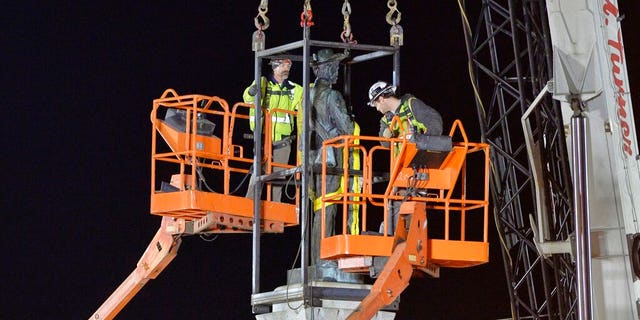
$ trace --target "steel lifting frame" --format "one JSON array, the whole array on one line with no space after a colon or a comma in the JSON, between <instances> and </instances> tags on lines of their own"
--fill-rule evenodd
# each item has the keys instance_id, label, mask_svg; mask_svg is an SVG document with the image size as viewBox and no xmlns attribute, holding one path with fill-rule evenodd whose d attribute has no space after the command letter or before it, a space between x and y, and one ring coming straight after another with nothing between
<instances>
[{"instance_id":1,"label":"steel lifting frame","mask_svg":"<svg viewBox=\"0 0 640 320\"><path fill-rule=\"evenodd\" d=\"M400 47L372 45L344 42L335 42L311 40L310 35L310 27L304 23L303 30L303 39L278 46L255 51L255 83L259 83L262 75L262 60L277 57L285 57L295 61L301 61L303 66L303 75L302 79L303 95L302 107L303 111L303 122L302 131L299 135L302 158L307 160L302 162L299 168L288 171L288 174L299 174L301 186L307 186L310 182L309 174L312 168L308 160L310 152L311 135L309 133L310 125L310 109L309 84L313 81L310 74L311 48L329 48L368 52L360 55L352 56L348 63L344 81L344 93L350 93L350 65L392 55L393 67L391 78L394 85L400 85ZM310 293L308 276L311 218L308 199L309 195L308 188L301 188L299 213L301 232L301 258L300 269L305 303L309 303L309 297ZM259 228L254 228L252 244L252 295L260 294L260 232ZM255 148L254 163L260 163L262 155L261 126L256 124L254 134L254 142ZM268 180L270 176L262 176L259 170L260 166L254 166L254 174L260 176L256 181L254 194L259 198L263 182ZM254 203L254 221L260 221L260 206ZM261 108L255 108L255 119L261 119ZM259 306L254 306L252 310L256 313L264 312ZM254 101L261 101L259 89ZM300 54L292 54L297 50Z\"/></svg>"}]
</instances>

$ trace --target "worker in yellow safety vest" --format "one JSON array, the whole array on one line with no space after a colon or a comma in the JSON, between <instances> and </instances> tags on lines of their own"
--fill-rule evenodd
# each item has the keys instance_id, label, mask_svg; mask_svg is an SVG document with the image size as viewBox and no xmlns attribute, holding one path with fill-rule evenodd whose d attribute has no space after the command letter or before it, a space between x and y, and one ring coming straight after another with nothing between
<instances>
[{"instance_id":1,"label":"worker in yellow safety vest","mask_svg":"<svg viewBox=\"0 0 640 320\"><path fill-rule=\"evenodd\" d=\"M292 63L290 59L284 59L279 58L269 61L273 72L267 77L262 77L260 86L261 92L261 105L271 117L271 136L273 154L272 161L276 163L284 164L288 163L291 151L291 144L295 145L296 139L293 135L295 125L294 121L294 117L291 113L274 111L278 109L297 112L301 107L303 95L301 86L289 80L288 79ZM254 103L258 88L254 82L244 90L243 99L245 103ZM272 201L280 201L282 193L282 186L272 186ZM249 184L249 188L246 197L253 198L255 178L252 176ZM250 109L250 128L254 131L255 121L255 108ZM274 167L274 171L278 171L284 169L279 167Z\"/></svg>"},{"instance_id":2,"label":"worker in yellow safety vest","mask_svg":"<svg viewBox=\"0 0 640 320\"><path fill-rule=\"evenodd\" d=\"M375 108L384 115L380 121L380 128L379 135L386 138L397 137L402 133L409 135L419 134L432 135L441 135L443 130L443 122L440 113L433 108L411 94L406 94L400 97L396 95L397 87L383 81L378 81L371 86L369 90L369 105ZM391 127L392 121L395 116L399 117L400 123L396 123L392 129Z\"/></svg>"}]
</instances>

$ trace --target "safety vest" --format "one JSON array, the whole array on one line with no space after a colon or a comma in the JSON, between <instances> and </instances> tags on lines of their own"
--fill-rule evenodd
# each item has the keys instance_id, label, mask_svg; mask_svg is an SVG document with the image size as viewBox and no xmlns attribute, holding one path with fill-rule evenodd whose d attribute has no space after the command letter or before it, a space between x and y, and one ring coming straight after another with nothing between
<instances>
[{"instance_id":1,"label":"safety vest","mask_svg":"<svg viewBox=\"0 0 640 320\"><path fill-rule=\"evenodd\" d=\"M413 96L406 95L408 96L402 97L401 104L394 115L399 117L400 123L396 122L394 128L391 128L394 133L394 136L401 133L408 134L418 133L423 134L427 132L426 126L422 123L416 120L412 110L411 105L412 101L417 99ZM383 116L382 120L387 126L391 126L392 120L394 118L390 118ZM401 123L402 127L399 127Z\"/></svg>"},{"instance_id":2,"label":"safety vest","mask_svg":"<svg viewBox=\"0 0 640 320\"><path fill-rule=\"evenodd\" d=\"M269 80L262 76L261 87L262 107L264 107L270 112L275 109L281 109L291 111L298 111L302 101L302 87L299 85L288 80L285 80L282 85L276 82L271 76ZM278 141L292 134L294 127L293 118L291 114L284 112L274 112L271 114L272 128L272 142ZM249 89L251 86L244 90L243 99L245 103L254 103L255 97L249 94ZM253 132L255 123L255 109L252 108L249 115L250 127ZM252 86L256 83L253 81Z\"/></svg>"}]
</instances>

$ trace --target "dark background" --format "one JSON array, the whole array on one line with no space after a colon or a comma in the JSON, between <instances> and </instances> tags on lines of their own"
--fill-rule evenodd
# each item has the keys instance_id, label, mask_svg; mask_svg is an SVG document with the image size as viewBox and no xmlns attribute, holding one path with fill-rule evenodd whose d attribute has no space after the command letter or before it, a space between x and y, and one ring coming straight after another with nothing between
<instances>
[{"instance_id":1,"label":"dark background","mask_svg":"<svg viewBox=\"0 0 640 320\"><path fill-rule=\"evenodd\" d=\"M219 96L231 103L240 101L242 92L253 77L253 54L250 43L259 1L224 1L178 3L180 4L123 2L67 4L24 3L3 5L0 33L2 43L1 74L3 164L1 241L2 245L0 319L87 319L132 270L159 226L160 218L149 214L150 144L150 113L152 100L159 97L166 88L173 88L180 94L196 93ZM151 280L120 314L119 319L251 319L251 235L223 235L208 243L196 237L185 238L177 258L156 280ZM443 112L446 127L457 118L462 119L472 140L480 138L466 66L466 52L457 4L453 1L398 1L405 35L402 51L401 74L403 92L411 92ZM415 278L403 295L398 319L492 319L509 317L509 303L499 244L492 230L491 261L487 265L461 270L442 269L441 279ZM285 283L285 272L294 262L300 231L294 227L282 235L263 235L262 260L262 288L265 292ZM388 45L390 27L385 23L386 1L352 1L351 25L358 43ZM353 108L364 134L376 134L378 114L365 106L367 87L376 80L391 80L390 64L372 64L354 69ZM268 15L272 26L266 30L267 48L302 39L299 23L302 1L270 1ZM640 104L638 33L640 14L637 2L620 0L628 69L633 100ZM314 1L313 39L338 42L342 26L341 1ZM300 63L296 63L292 79L300 84Z\"/></svg>"}]
</instances>

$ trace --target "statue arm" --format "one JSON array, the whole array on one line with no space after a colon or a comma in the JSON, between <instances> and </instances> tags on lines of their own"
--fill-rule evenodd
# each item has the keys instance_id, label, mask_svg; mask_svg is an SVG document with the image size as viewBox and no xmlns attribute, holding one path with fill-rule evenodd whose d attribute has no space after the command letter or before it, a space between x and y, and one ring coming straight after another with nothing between
<instances>
[{"instance_id":1,"label":"statue arm","mask_svg":"<svg viewBox=\"0 0 640 320\"><path fill-rule=\"evenodd\" d=\"M330 119L332 123L335 130L335 136L342 135L349 135L353 134L354 130L354 125L353 121L350 116L347 112L346 105L341 93L335 90L333 90L329 93L328 98L329 106L332 111L330 115Z\"/></svg>"}]
</instances>

